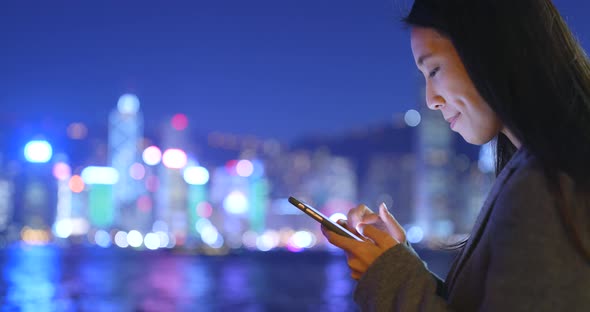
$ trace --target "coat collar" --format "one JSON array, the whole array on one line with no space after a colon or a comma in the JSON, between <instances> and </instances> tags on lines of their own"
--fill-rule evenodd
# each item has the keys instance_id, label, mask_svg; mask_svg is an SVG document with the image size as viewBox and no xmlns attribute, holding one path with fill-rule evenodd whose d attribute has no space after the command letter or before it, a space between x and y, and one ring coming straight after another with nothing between
<instances>
[{"instance_id":1,"label":"coat collar","mask_svg":"<svg viewBox=\"0 0 590 312\"><path fill-rule=\"evenodd\" d=\"M490 192L487 197L479 214L466 244L458 256L458 257L448 275L447 293L450 293L455 283L456 278L459 274L465 262L470 256L482 235L490 215L495 202L502 188L515 170L531 155L523 146L520 149L516 151L497 177Z\"/></svg>"}]
</instances>

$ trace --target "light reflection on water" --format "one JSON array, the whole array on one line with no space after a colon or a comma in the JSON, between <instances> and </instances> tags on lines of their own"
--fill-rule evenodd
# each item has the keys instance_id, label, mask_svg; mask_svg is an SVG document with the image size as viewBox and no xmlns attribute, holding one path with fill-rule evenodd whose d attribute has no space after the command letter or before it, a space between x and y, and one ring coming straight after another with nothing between
<instances>
[{"instance_id":1,"label":"light reflection on water","mask_svg":"<svg viewBox=\"0 0 590 312\"><path fill-rule=\"evenodd\" d=\"M265 311L354 311L355 307L350 297L353 285L343 256L324 252L291 253L283 252L256 253L252 252L220 257L116 249L82 248L65 250L52 246L34 246L17 245L1 250L0 260L3 270L3 277L0 283L2 311Z\"/></svg>"},{"instance_id":2,"label":"light reflection on water","mask_svg":"<svg viewBox=\"0 0 590 312\"><path fill-rule=\"evenodd\" d=\"M129 249L78 248L65 250L52 246L26 246L16 245L0 251L0 263L4 269L0 285L0 302L3 311L202 311L356 311L351 295L356 284L351 280L345 257L339 253L315 251L299 253L277 252L247 252L219 257L198 255L176 254L169 251L136 251ZM431 269L442 277L445 273L454 255L428 252L423 254Z\"/></svg>"}]
</instances>

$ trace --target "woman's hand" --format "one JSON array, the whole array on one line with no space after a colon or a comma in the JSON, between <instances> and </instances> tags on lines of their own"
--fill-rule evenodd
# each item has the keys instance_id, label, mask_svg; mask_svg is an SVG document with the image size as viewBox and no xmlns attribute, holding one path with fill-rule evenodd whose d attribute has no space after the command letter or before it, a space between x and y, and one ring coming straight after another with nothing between
<instances>
[{"instance_id":1,"label":"woman's hand","mask_svg":"<svg viewBox=\"0 0 590 312\"><path fill-rule=\"evenodd\" d=\"M348 211L346 224L347 228L354 233L364 235L362 231L362 227L367 224L371 224L380 230L388 233L400 243L406 243L406 234L403 228L388 210L384 202L379 207L379 213L377 214L364 205L360 205Z\"/></svg>"},{"instance_id":2,"label":"woman's hand","mask_svg":"<svg viewBox=\"0 0 590 312\"><path fill-rule=\"evenodd\" d=\"M345 251L350 269L352 278L358 280L367 270L371 265L382 253L400 243L405 241L405 231L387 210L383 203L379 210L379 214L375 214L369 209L363 205L351 210L348 215L356 225L354 227L342 220L337 221L342 225L346 227L350 230L361 234L368 239L362 242L339 235L323 227L322 232L329 242Z\"/></svg>"}]
</instances>

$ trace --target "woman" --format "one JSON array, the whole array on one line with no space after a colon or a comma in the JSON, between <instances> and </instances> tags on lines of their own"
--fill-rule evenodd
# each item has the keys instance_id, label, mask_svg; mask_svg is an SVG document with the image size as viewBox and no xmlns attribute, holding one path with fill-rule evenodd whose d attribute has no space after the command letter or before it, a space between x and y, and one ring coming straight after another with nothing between
<instances>
[{"instance_id":1,"label":"woman","mask_svg":"<svg viewBox=\"0 0 590 312\"><path fill-rule=\"evenodd\" d=\"M345 250L353 278L359 281L353 297L362 310L397 311L588 311L590 307L590 164L590 77L590 63L550 0L416 0L406 21L411 29L411 47L417 67L425 76L427 107L440 111L452 130L459 133L469 143L482 144L495 139L497 177L472 231L444 282L431 273L406 241L403 229L383 204L375 214L363 205L349 211L346 226L363 234L371 240L360 242L345 238L323 229L324 234L331 243Z\"/></svg>"}]
</instances>

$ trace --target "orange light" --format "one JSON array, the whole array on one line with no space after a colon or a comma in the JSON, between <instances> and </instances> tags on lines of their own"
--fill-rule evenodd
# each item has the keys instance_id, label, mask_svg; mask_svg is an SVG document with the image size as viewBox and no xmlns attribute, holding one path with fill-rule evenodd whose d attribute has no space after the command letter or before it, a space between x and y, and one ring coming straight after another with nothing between
<instances>
[{"instance_id":1,"label":"orange light","mask_svg":"<svg viewBox=\"0 0 590 312\"><path fill-rule=\"evenodd\" d=\"M80 193L84 190L85 186L83 179L78 175L75 175L71 177L69 182L68 184L71 191L75 193Z\"/></svg>"}]
</instances>

